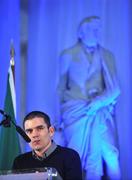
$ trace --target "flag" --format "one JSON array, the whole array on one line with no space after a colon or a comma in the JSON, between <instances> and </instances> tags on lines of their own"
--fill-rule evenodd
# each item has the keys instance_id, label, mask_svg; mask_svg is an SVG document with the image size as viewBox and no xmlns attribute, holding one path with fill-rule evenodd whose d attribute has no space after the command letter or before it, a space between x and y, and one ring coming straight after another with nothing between
<instances>
[{"instance_id":1,"label":"flag","mask_svg":"<svg viewBox=\"0 0 132 180\"><path fill-rule=\"evenodd\" d=\"M0 137L0 171L3 170L9 170L12 168L12 164L15 157L20 153L20 149L19 138L15 128L12 123L11 126L12 127L5 127L1 126ZM7 86L6 93L5 101L4 106L4 111L11 116L12 119L15 123L16 119L16 99L15 88L14 69L15 64L14 63L14 49L15 48L11 47L11 57L10 64L8 72Z\"/></svg>"}]
</instances>

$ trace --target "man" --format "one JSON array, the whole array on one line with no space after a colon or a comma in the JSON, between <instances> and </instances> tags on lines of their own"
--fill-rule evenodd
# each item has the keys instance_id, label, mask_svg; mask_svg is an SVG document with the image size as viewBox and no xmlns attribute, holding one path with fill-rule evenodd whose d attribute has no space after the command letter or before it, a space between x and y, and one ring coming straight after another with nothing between
<instances>
[{"instance_id":1,"label":"man","mask_svg":"<svg viewBox=\"0 0 132 180\"><path fill-rule=\"evenodd\" d=\"M48 115L42 112L38 111L32 111L31 113L27 114L27 115L24 119L23 125L26 133L29 137L31 140L30 145L32 149L32 152L30 152L20 155L14 160L13 167L14 170L29 169L47 167L55 168L58 172L62 179L69 180L69 179L74 180L81 180L82 178L81 164L79 156L77 152L71 149L62 147L58 145L57 146L53 140L52 142L52 138L54 134L54 127L50 125L50 120Z\"/></svg>"},{"instance_id":2,"label":"man","mask_svg":"<svg viewBox=\"0 0 132 180\"><path fill-rule=\"evenodd\" d=\"M59 92L61 112L62 118L64 125L64 130L67 143L67 146L73 148L79 152L81 159L83 168L86 172L86 179L100 179L103 174L103 162L105 162L107 173L111 179L116 179L120 178L120 171L118 159L118 150L116 145L115 136L114 116L113 109L118 97L120 93L117 81L115 63L114 57L112 53L108 50L102 47L99 41L100 29L100 18L96 16L92 16L84 19L80 24L78 30L78 40L76 44L70 48L67 49L62 52L60 58L60 71Z\"/></svg>"}]
</instances>

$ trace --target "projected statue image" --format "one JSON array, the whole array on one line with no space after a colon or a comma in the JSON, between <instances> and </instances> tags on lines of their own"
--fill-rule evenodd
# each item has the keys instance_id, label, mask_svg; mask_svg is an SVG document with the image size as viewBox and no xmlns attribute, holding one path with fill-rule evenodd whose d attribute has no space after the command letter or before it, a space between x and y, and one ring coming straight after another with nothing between
<instances>
[{"instance_id":1,"label":"projected statue image","mask_svg":"<svg viewBox=\"0 0 132 180\"><path fill-rule=\"evenodd\" d=\"M86 173L85 179L100 179L103 174L103 165L105 162L107 174L110 179L120 179L119 156L116 139L115 116L114 111L114 107L120 94L120 92L117 81L116 73L115 60L113 54L108 50L101 46L99 41L100 27L100 18L96 16L92 16L86 18L82 20L78 28L78 40L76 44L69 48L63 51L60 56L60 71L59 92L61 113L61 117L64 124L64 130L67 146L72 148L78 151L80 155L82 163L83 168Z\"/></svg>"}]
</instances>

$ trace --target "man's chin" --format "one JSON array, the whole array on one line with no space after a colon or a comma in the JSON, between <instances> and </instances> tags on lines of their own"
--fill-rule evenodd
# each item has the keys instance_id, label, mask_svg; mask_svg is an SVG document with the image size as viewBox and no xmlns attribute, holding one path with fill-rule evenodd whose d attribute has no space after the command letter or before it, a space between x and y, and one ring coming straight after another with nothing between
<instances>
[{"instance_id":1,"label":"man's chin","mask_svg":"<svg viewBox=\"0 0 132 180\"><path fill-rule=\"evenodd\" d=\"M42 148L40 147L34 147L33 149L36 151L41 151Z\"/></svg>"}]
</instances>

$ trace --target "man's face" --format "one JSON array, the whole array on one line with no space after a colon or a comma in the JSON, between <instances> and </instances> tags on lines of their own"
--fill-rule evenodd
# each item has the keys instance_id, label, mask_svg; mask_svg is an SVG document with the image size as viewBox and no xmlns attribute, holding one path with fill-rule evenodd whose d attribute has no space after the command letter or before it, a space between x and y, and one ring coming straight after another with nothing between
<instances>
[{"instance_id":1,"label":"man's face","mask_svg":"<svg viewBox=\"0 0 132 180\"><path fill-rule=\"evenodd\" d=\"M99 41L100 33L100 20L93 20L90 22L86 22L82 25L81 30L81 38L84 43L85 44L90 47L96 46L99 42L97 41Z\"/></svg>"},{"instance_id":2,"label":"man's face","mask_svg":"<svg viewBox=\"0 0 132 180\"><path fill-rule=\"evenodd\" d=\"M27 135L28 135L31 140L30 145L33 150L43 152L50 146L51 142L51 137L52 137L54 133L54 129L53 127L49 127L49 130L48 128L46 123L45 123L43 118L41 117L34 117L36 118L30 119L25 121L25 131Z\"/></svg>"}]
</instances>

